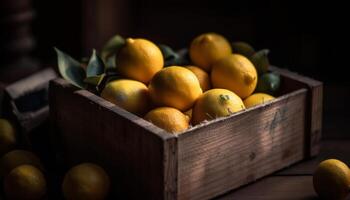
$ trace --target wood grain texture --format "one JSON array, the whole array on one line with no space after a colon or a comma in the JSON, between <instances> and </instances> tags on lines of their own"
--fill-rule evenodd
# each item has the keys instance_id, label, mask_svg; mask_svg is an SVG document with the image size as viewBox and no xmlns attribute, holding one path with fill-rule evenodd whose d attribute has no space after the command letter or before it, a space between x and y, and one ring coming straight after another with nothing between
<instances>
[{"instance_id":1,"label":"wood grain texture","mask_svg":"<svg viewBox=\"0 0 350 200\"><path fill-rule=\"evenodd\" d=\"M298 88L307 88L308 90L307 104L306 111L307 115L306 130L306 146L307 144L305 155L309 157L315 156L319 153L320 149L320 144L322 128L322 121L323 99L323 86L322 82L317 81L313 79L291 72L287 70L271 66L271 70L283 76L282 83L282 87L285 92L293 91Z\"/></svg>"},{"instance_id":2,"label":"wood grain texture","mask_svg":"<svg viewBox=\"0 0 350 200\"><path fill-rule=\"evenodd\" d=\"M318 200L317 196L313 189L312 176L281 176L279 177L268 177L261 180L251 185L249 185L238 190L221 197L217 198L217 200Z\"/></svg>"},{"instance_id":3,"label":"wood grain texture","mask_svg":"<svg viewBox=\"0 0 350 200\"><path fill-rule=\"evenodd\" d=\"M113 196L126 199L137 199L141 198L150 199L172 199L174 193L176 193L176 184L173 180L176 175L176 150L174 149L176 145L176 137L156 127L142 119L120 108L85 90L67 90L67 84L60 79L50 83L50 106L57 108L52 111L51 115L55 124L54 128L55 140L61 144L55 145L60 147L68 167L83 162L93 162L99 164L104 167L113 179Z\"/></svg>"},{"instance_id":4,"label":"wood grain texture","mask_svg":"<svg viewBox=\"0 0 350 200\"><path fill-rule=\"evenodd\" d=\"M269 103L233 115L228 118L215 120L206 125L196 128L178 136L178 195L179 199L208 199L253 181L264 176L298 161L304 159L305 110L307 89L301 89L281 97Z\"/></svg>"}]
</instances>

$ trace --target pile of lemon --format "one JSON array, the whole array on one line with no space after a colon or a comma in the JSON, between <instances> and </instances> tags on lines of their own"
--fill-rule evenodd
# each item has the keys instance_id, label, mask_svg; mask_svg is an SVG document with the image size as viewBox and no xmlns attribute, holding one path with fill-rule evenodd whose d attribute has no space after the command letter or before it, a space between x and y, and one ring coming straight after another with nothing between
<instances>
[{"instance_id":1,"label":"pile of lemon","mask_svg":"<svg viewBox=\"0 0 350 200\"><path fill-rule=\"evenodd\" d=\"M18 140L16 128L11 122L6 119L0 118L0 179L3 184L3 192L6 198L6 199L25 200L32 200L51 199L48 193L49 181L48 173L39 157L31 151L20 149L20 145ZM73 167L65 173L62 184L62 192L65 199L83 200L92 199L104 199L108 196L110 185L110 180L108 175L101 166L91 163L82 163Z\"/></svg>"},{"instance_id":2,"label":"pile of lemon","mask_svg":"<svg viewBox=\"0 0 350 200\"><path fill-rule=\"evenodd\" d=\"M271 95L263 93L255 93L258 83L258 71L265 70L257 66L268 66L260 59L256 59L257 55L252 48L241 42L231 44L225 37L216 33L205 33L194 38L189 47L189 54L192 65L180 66L164 66L164 56L157 45L148 40L140 38L136 39L128 38L116 55L116 69L121 78L108 82L101 93L101 97L132 113L140 116L171 133L181 133L192 126L221 117L225 117L242 110L275 99Z\"/></svg>"}]
</instances>

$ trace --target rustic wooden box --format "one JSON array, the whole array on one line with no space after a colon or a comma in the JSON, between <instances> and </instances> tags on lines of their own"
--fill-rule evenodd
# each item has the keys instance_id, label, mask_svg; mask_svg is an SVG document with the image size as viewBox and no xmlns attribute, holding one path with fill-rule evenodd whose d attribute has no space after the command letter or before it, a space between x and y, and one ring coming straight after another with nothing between
<instances>
[{"instance_id":1,"label":"rustic wooden box","mask_svg":"<svg viewBox=\"0 0 350 200\"><path fill-rule=\"evenodd\" d=\"M108 173L113 177L113 191L127 199L206 199L214 197L253 181L292 164L317 154L319 150L319 142L321 134L322 98L322 83L278 68L270 69L280 74L282 78L282 95L270 103L245 110L228 117L215 120L203 125L197 126L180 135L173 135L85 90L79 90L62 79L57 79L50 84L50 110L57 150L63 158L67 166L87 161L97 162L107 169Z\"/></svg>"}]
</instances>

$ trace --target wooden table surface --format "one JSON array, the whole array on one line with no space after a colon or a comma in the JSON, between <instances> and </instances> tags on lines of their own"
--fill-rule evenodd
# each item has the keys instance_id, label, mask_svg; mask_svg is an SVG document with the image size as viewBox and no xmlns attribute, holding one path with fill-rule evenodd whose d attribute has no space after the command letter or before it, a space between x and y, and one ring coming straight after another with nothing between
<instances>
[{"instance_id":1,"label":"wooden table surface","mask_svg":"<svg viewBox=\"0 0 350 200\"><path fill-rule=\"evenodd\" d=\"M310 160L301 162L280 171L270 176L260 179L253 183L237 189L215 199L218 200L289 200L315 200L319 199L314 191L312 183L312 175L318 164L322 161L329 158L335 158L343 161L350 166L350 140L346 139L327 139L327 140L322 141L321 153L317 157ZM350 200L350 196L346 200Z\"/></svg>"}]
</instances>

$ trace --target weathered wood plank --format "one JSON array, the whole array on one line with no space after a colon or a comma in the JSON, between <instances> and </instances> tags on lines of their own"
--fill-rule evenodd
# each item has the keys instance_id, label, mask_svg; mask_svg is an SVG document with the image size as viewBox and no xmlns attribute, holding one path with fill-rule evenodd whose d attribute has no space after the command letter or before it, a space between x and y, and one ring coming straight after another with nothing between
<instances>
[{"instance_id":1,"label":"weathered wood plank","mask_svg":"<svg viewBox=\"0 0 350 200\"><path fill-rule=\"evenodd\" d=\"M312 176L281 176L277 177L268 177L261 180L255 183L231 192L221 197L217 198L217 200L316 200L318 199L317 195L314 191L312 181Z\"/></svg>"},{"instance_id":2,"label":"weathered wood plank","mask_svg":"<svg viewBox=\"0 0 350 200\"><path fill-rule=\"evenodd\" d=\"M176 192L176 185L172 179L176 176L176 137L156 127L142 119L120 108L85 90L77 90L73 92L67 92L67 85L62 80L52 81L50 87L50 106L57 108L52 111L52 115L55 125L56 142L60 142L55 146L60 146L67 165L68 167L82 162L94 162L102 165L113 178L113 188L114 196L126 199L137 199L141 198L152 199L175 199L173 197Z\"/></svg>"},{"instance_id":3,"label":"weathered wood plank","mask_svg":"<svg viewBox=\"0 0 350 200\"><path fill-rule=\"evenodd\" d=\"M188 132L178 136L178 155L179 159L178 164L179 171L178 186L179 199L207 199L223 193L253 181L304 158L305 111L306 101L306 89L301 89L297 91L281 97L270 103L253 108L246 112L237 113L225 119L219 119L201 127L196 127Z\"/></svg>"},{"instance_id":4,"label":"weathered wood plank","mask_svg":"<svg viewBox=\"0 0 350 200\"><path fill-rule=\"evenodd\" d=\"M285 93L300 88L307 88L308 90L307 104L306 111L307 115L306 128L306 149L305 155L309 157L315 156L319 153L320 149L320 144L322 128L322 120L323 98L323 86L322 82L317 81L313 79L291 72L287 70L271 66L271 70L283 76L281 88L282 87Z\"/></svg>"}]
</instances>

